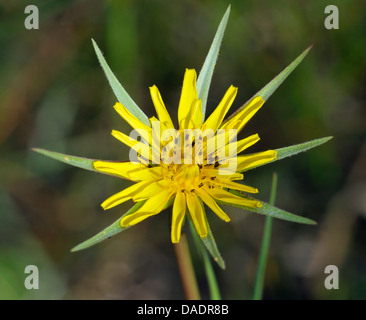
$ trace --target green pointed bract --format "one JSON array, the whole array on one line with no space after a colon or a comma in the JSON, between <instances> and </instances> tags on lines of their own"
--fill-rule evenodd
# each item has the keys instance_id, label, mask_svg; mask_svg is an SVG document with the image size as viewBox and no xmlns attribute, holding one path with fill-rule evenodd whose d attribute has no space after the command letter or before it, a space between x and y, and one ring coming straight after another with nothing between
<instances>
[{"instance_id":1,"label":"green pointed bract","mask_svg":"<svg viewBox=\"0 0 366 320\"><path fill-rule=\"evenodd\" d=\"M258 166L252 167L250 169L239 171L242 172L248 171L261 166L266 165L273 162L295 155L302 152L305 152L311 149L319 146L325 143L331 139L332 139L331 135L330 137L319 138L303 143L286 147L275 149L276 152L277 150L277 155L276 159L273 160L264 164L262 164Z\"/></svg>"},{"instance_id":2,"label":"green pointed bract","mask_svg":"<svg viewBox=\"0 0 366 320\"><path fill-rule=\"evenodd\" d=\"M208 235L205 237L201 238L202 241L208 251L211 255L215 262L223 269L225 269L225 262L222 257L217 247L216 242L214 238L211 230L208 224L207 225L208 231Z\"/></svg>"},{"instance_id":3,"label":"green pointed bract","mask_svg":"<svg viewBox=\"0 0 366 320\"><path fill-rule=\"evenodd\" d=\"M302 61L311 49L312 45L305 50L288 66L278 75L269 83L254 96L260 96L266 101L277 89L283 82L292 72Z\"/></svg>"},{"instance_id":4,"label":"green pointed bract","mask_svg":"<svg viewBox=\"0 0 366 320\"><path fill-rule=\"evenodd\" d=\"M138 106L129 95L120 83L108 65L102 53L94 40L92 38L92 42L98 59L103 69L111 87L118 101L122 104L137 118L142 122L147 125L151 127L151 124L148 118L142 110Z\"/></svg>"},{"instance_id":5,"label":"green pointed bract","mask_svg":"<svg viewBox=\"0 0 366 320\"><path fill-rule=\"evenodd\" d=\"M332 136L328 136L330 137L325 137L316 139L303 143L282 148L276 149L277 153L277 155L276 159L271 162L276 161L277 161L297 154L303 152L307 151L315 147L317 147L327 142L333 138Z\"/></svg>"},{"instance_id":6,"label":"green pointed bract","mask_svg":"<svg viewBox=\"0 0 366 320\"><path fill-rule=\"evenodd\" d=\"M308 48L304 51L289 65L279 74L270 82L243 105L226 119L224 123L230 119L236 114L248 105L254 97L258 97L258 96L262 97L262 99L266 101L277 89L283 82L291 73L301 62L305 57L308 53L312 47L311 45L309 48Z\"/></svg>"},{"instance_id":7,"label":"green pointed bract","mask_svg":"<svg viewBox=\"0 0 366 320\"><path fill-rule=\"evenodd\" d=\"M123 231L129 228L130 227L122 227L120 223L121 219L124 217L133 213L142 206L145 201L141 201L141 202L136 203L133 207L111 225L105 229L89 239L76 246L70 251L74 252L79 251L90 247L111 237L118 233Z\"/></svg>"},{"instance_id":8,"label":"green pointed bract","mask_svg":"<svg viewBox=\"0 0 366 320\"><path fill-rule=\"evenodd\" d=\"M317 224L314 220L296 215L283 210L273 206L265 202L261 201L262 207L258 208L249 208L247 209L251 211L260 214L283 220L294 222L302 224L306 224L313 225Z\"/></svg>"},{"instance_id":9,"label":"green pointed bract","mask_svg":"<svg viewBox=\"0 0 366 320\"><path fill-rule=\"evenodd\" d=\"M61 153L38 148L32 148L32 150L36 152L56 160L74 166L87 170L94 171L96 171L93 166L93 162L97 160L93 159L92 159L74 156Z\"/></svg>"},{"instance_id":10,"label":"green pointed bract","mask_svg":"<svg viewBox=\"0 0 366 320\"><path fill-rule=\"evenodd\" d=\"M247 199L258 201L263 205L259 208L254 208L241 205L232 203L227 203L220 201L216 201L222 204L242 208L262 215L269 216L279 219L298 223L302 224L306 224L313 225L317 223L309 218L302 217L288 212L271 205L263 201L261 201L238 191L232 190L228 190L235 195L240 196Z\"/></svg>"},{"instance_id":11,"label":"green pointed bract","mask_svg":"<svg viewBox=\"0 0 366 320\"><path fill-rule=\"evenodd\" d=\"M51 158L58 161L77 167L87 170L96 172L120 178L122 178L121 176L115 175L108 173L104 173L95 169L93 166L93 162L98 161L100 160L94 159L93 159L75 156L47 150L38 148L33 148L32 150L36 152Z\"/></svg>"},{"instance_id":12,"label":"green pointed bract","mask_svg":"<svg viewBox=\"0 0 366 320\"><path fill-rule=\"evenodd\" d=\"M213 73L218 56L221 44L230 14L230 9L231 7L230 4L222 19L220 23L209 51L202 68L199 74L197 81L197 88L198 98L202 100L202 108L203 120L205 117L206 107L209 90Z\"/></svg>"},{"instance_id":13,"label":"green pointed bract","mask_svg":"<svg viewBox=\"0 0 366 320\"><path fill-rule=\"evenodd\" d=\"M197 232L195 228L191 217L189 216L190 217L189 221L192 228L192 232L195 232L197 237L201 240L203 244L214 260L222 269L225 269L225 263L219 251L214 238L209 224L207 220L206 221L207 230L208 232L206 237L200 237ZM205 210L203 202L200 199L199 201L202 207L202 210L206 211Z\"/></svg>"},{"instance_id":14,"label":"green pointed bract","mask_svg":"<svg viewBox=\"0 0 366 320\"><path fill-rule=\"evenodd\" d=\"M138 202L129 210L111 225L89 239L74 247L71 251L74 252L79 251L85 249L105 240L110 238L118 233L130 228L131 227L122 227L120 223L122 218L124 218L124 217L132 214L142 206L146 201L141 201L139 202ZM164 210L171 206L173 202L173 199L170 199L164 207L163 210Z\"/></svg>"}]
</instances>

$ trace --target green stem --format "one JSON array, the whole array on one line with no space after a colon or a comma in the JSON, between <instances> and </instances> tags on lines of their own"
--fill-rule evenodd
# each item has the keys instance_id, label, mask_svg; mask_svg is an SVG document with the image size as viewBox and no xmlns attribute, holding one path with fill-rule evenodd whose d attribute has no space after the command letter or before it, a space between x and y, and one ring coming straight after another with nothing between
<instances>
[{"instance_id":1,"label":"green stem","mask_svg":"<svg viewBox=\"0 0 366 320\"><path fill-rule=\"evenodd\" d=\"M261 250L259 260L256 277L253 298L253 300L260 300L262 299L264 280L266 266L268 253L270 245L272 225L272 217L267 216L265 222L264 232L262 240ZM269 203L274 206L275 202L277 189L277 175L275 172L273 175Z\"/></svg>"},{"instance_id":2,"label":"green stem","mask_svg":"<svg viewBox=\"0 0 366 320\"><path fill-rule=\"evenodd\" d=\"M201 240L198 235L191 221L190 222L190 228L195 242L199 250L202 255L204 261L204 265L206 276L208 282L211 300L221 300L221 296L218 285L214 270L209 256L206 249L203 245Z\"/></svg>"},{"instance_id":3,"label":"green stem","mask_svg":"<svg viewBox=\"0 0 366 320\"><path fill-rule=\"evenodd\" d=\"M218 285L214 271L209 255L208 255L206 250L202 245L200 242L200 246L204 261L205 272L209 286L211 300L221 300L221 297Z\"/></svg>"},{"instance_id":4,"label":"green stem","mask_svg":"<svg viewBox=\"0 0 366 320\"><path fill-rule=\"evenodd\" d=\"M187 241L186 233L182 233L179 243L175 244L174 243L174 247L179 267L180 273L185 294L187 300L200 300L200 295L195 275L191 258Z\"/></svg>"}]
</instances>

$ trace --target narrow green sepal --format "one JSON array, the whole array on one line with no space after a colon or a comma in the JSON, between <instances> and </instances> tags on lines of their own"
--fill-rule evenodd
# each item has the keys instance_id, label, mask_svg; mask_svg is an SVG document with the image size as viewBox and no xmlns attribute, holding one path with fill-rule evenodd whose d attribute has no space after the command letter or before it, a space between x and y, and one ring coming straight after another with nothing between
<instances>
[{"instance_id":1,"label":"narrow green sepal","mask_svg":"<svg viewBox=\"0 0 366 320\"><path fill-rule=\"evenodd\" d=\"M74 252L82 250L88 248L113 236L118 233L123 231L129 228L130 227L122 227L120 223L122 218L133 213L142 206L145 201L141 201L141 202L136 203L133 207L111 225L100 232L94 236L78 245L71 249L71 252Z\"/></svg>"},{"instance_id":2,"label":"narrow green sepal","mask_svg":"<svg viewBox=\"0 0 366 320\"><path fill-rule=\"evenodd\" d=\"M299 216L273 206L266 202L256 199L241 192L234 190L229 190L229 192L247 199L258 201L260 202L262 206L258 208L254 208L245 206L238 204L222 202L223 201L216 201L223 204L241 208L253 212L263 215L268 216L279 219L297 223L304 224L313 225L317 224L315 221L308 218Z\"/></svg>"},{"instance_id":3,"label":"narrow green sepal","mask_svg":"<svg viewBox=\"0 0 366 320\"><path fill-rule=\"evenodd\" d=\"M122 218L124 218L124 217L132 214L140 208L146 201L141 201L136 203L133 207L124 214L117 220L111 225L100 232L91 238L74 247L74 248L70 250L73 252L85 249L105 240L108 239L114 235L127 229L131 227L122 227L120 223ZM163 209L164 210L171 206L173 202L173 201L172 197L166 204Z\"/></svg>"},{"instance_id":4,"label":"narrow green sepal","mask_svg":"<svg viewBox=\"0 0 366 320\"><path fill-rule=\"evenodd\" d=\"M32 148L32 150L36 152L56 160L74 166L87 170L94 171L96 171L93 166L93 162L98 160L81 157L74 156L57 152L47 150L39 148Z\"/></svg>"},{"instance_id":5,"label":"narrow green sepal","mask_svg":"<svg viewBox=\"0 0 366 320\"><path fill-rule=\"evenodd\" d=\"M103 160L93 159L75 156L61 153L47 150L39 148L32 148L32 150L43 155L64 163L77 167L87 170L107 175L117 177L123 179L121 176L103 172L95 169L93 165L94 161L105 161ZM113 162L111 161L106 161L109 162Z\"/></svg>"},{"instance_id":6,"label":"narrow green sepal","mask_svg":"<svg viewBox=\"0 0 366 320\"><path fill-rule=\"evenodd\" d=\"M92 39L93 46L96 53L98 59L112 89L118 101L122 104L137 118L142 122L151 128L151 124L145 113L143 112L129 95L118 80L108 65L102 53L94 40Z\"/></svg>"},{"instance_id":7,"label":"narrow green sepal","mask_svg":"<svg viewBox=\"0 0 366 320\"><path fill-rule=\"evenodd\" d=\"M205 237L201 238L202 241L204 245L208 251L211 255L213 259L220 267L220 268L225 269L226 267L225 262L220 253L217 247L216 242L214 238L211 230L208 224L208 235Z\"/></svg>"},{"instance_id":8,"label":"narrow green sepal","mask_svg":"<svg viewBox=\"0 0 366 320\"><path fill-rule=\"evenodd\" d=\"M260 96L264 100L266 101L277 89L283 82L292 72L302 61L308 53L312 47L312 45L305 50L289 65L279 74L263 88L259 91L250 99L245 103L225 120L224 123L229 120L248 105L254 97Z\"/></svg>"},{"instance_id":9,"label":"narrow green sepal","mask_svg":"<svg viewBox=\"0 0 366 320\"><path fill-rule=\"evenodd\" d=\"M316 139L302 143L286 147L280 148L275 150L277 153L277 157L273 160L259 165L251 168L247 170L243 170L240 172L243 172L248 171L261 166L266 165L273 162L281 160L285 158L290 157L302 152L305 152L311 149L319 146L327 142L333 138L332 136L328 136L330 137L325 137Z\"/></svg>"},{"instance_id":10,"label":"narrow green sepal","mask_svg":"<svg viewBox=\"0 0 366 320\"><path fill-rule=\"evenodd\" d=\"M202 68L197 79L197 88L198 98L202 100L202 109L203 119L205 119L206 105L211 81L216 63L218 56L221 44L228 21L230 13L231 6L229 5L220 23L206 58Z\"/></svg>"}]
</instances>

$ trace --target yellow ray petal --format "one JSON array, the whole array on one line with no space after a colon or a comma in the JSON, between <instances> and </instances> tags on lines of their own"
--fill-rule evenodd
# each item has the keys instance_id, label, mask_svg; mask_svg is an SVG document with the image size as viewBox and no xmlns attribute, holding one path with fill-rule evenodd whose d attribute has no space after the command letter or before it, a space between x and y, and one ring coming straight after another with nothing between
<instances>
[{"instance_id":1,"label":"yellow ray petal","mask_svg":"<svg viewBox=\"0 0 366 320\"><path fill-rule=\"evenodd\" d=\"M186 198L184 193L179 191L176 195L173 206L172 217L171 235L171 239L172 243L178 243L180 239L182 223L185 215L186 207Z\"/></svg>"},{"instance_id":2,"label":"yellow ray petal","mask_svg":"<svg viewBox=\"0 0 366 320\"><path fill-rule=\"evenodd\" d=\"M237 90L239 89L233 86L230 86L230 87L225 94L223 98L216 109L213 112L205 122L204 125L205 127L213 129L215 133L220 126L224 118L231 106L237 94Z\"/></svg>"},{"instance_id":3,"label":"yellow ray petal","mask_svg":"<svg viewBox=\"0 0 366 320\"><path fill-rule=\"evenodd\" d=\"M191 109L187 117L187 119L184 123L184 128L193 129L200 127L202 124L203 117L202 110L202 101L198 99L197 99L193 101Z\"/></svg>"},{"instance_id":4,"label":"yellow ray petal","mask_svg":"<svg viewBox=\"0 0 366 320\"><path fill-rule=\"evenodd\" d=\"M188 192L186 195L188 210L189 208L190 215L196 230L200 237L206 237L208 233L207 227L206 216L201 204L197 197L194 193Z\"/></svg>"},{"instance_id":5,"label":"yellow ray petal","mask_svg":"<svg viewBox=\"0 0 366 320\"><path fill-rule=\"evenodd\" d=\"M265 101L259 96L257 96L250 101L248 105L236 114L230 119L221 126L222 129L237 129L239 134L240 131L244 126L254 115L261 107L264 103Z\"/></svg>"},{"instance_id":6,"label":"yellow ray petal","mask_svg":"<svg viewBox=\"0 0 366 320\"><path fill-rule=\"evenodd\" d=\"M210 195L205 191L201 188L199 188L195 190L195 192L203 201L218 217L227 222L231 221L230 220L230 219L227 215L218 205Z\"/></svg>"},{"instance_id":7,"label":"yellow ray petal","mask_svg":"<svg viewBox=\"0 0 366 320\"><path fill-rule=\"evenodd\" d=\"M227 188L250 193L258 193L258 189L256 188L245 185L231 181L227 179L216 179L212 182L216 185Z\"/></svg>"},{"instance_id":8,"label":"yellow ray petal","mask_svg":"<svg viewBox=\"0 0 366 320\"><path fill-rule=\"evenodd\" d=\"M220 129L217 133L217 134L207 139L207 141L204 147L204 154L206 155L207 152L207 158L210 162L214 160L218 152L223 152L224 147L226 151L226 148L233 139L237 137L237 129L233 130L229 129L229 130Z\"/></svg>"},{"instance_id":9,"label":"yellow ray petal","mask_svg":"<svg viewBox=\"0 0 366 320\"><path fill-rule=\"evenodd\" d=\"M233 141L228 143L224 146L217 149L215 153L215 156L219 156L218 157L222 163L225 159L227 159L233 157L245 150L260 140L258 134L254 134L244 139L242 139L238 141L237 142ZM212 159L214 153L210 153L212 154L207 157L211 159ZM235 148L235 144L236 142L236 147Z\"/></svg>"},{"instance_id":10,"label":"yellow ray petal","mask_svg":"<svg viewBox=\"0 0 366 320\"><path fill-rule=\"evenodd\" d=\"M105 211L106 210L109 209L129 200L136 194L142 191L146 188L152 183L150 182L141 182L133 185L113 195L104 201L101 205Z\"/></svg>"},{"instance_id":11,"label":"yellow ray petal","mask_svg":"<svg viewBox=\"0 0 366 320\"><path fill-rule=\"evenodd\" d=\"M149 120L152 126L152 135L153 141L152 139L153 144L152 145L158 150L161 145L160 141L162 132L163 132L168 129L169 129L166 124L167 124L167 122L163 122L153 116L154 117L150 117Z\"/></svg>"},{"instance_id":12,"label":"yellow ray petal","mask_svg":"<svg viewBox=\"0 0 366 320\"><path fill-rule=\"evenodd\" d=\"M219 169L213 167L215 166L211 166L209 167L205 167L201 169L201 178L204 179L204 177L209 177L207 178L215 177L219 177L221 176L231 180L242 180L244 175L236 172L232 172L228 170L224 173L230 173L228 174L223 174L225 169Z\"/></svg>"},{"instance_id":13,"label":"yellow ray petal","mask_svg":"<svg viewBox=\"0 0 366 320\"><path fill-rule=\"evenodd\" d=\"M245 138L238 141L237 142L237 147L236 154L238 154L242 152L248 148L253 145L260 140L258 133ZM226 146L227 150L224 152L227 154L229 154L229 146ZM232 155L230 154L229 156L234 156L234 154Z\"/></svg>"},{"instance_id":14,"label":"yellow ray petal","mask_svg":"<svg viewBox=\"0 0 366 320\"><path fill-rule=\"evenodd\" d=\"M137 143L139 143L140 142L136 140L131 138L125 134L121 132L116 130L112 130L111 134L112 134L113 138L114 137L118 140L126 145L131 148Z\"/></svg>"},{"instance_id":15,"label":"yellow ray petal","mask_svg":"<svg viewBox=\"0 0 366 320\"><path fill-rule=\"evenodd\" d=\"M152 148L157 152L153 154L154 156L154 163L159 163L160 161L160 151L162 147L161 134L163 131L167 129L166 126L155 117L150 117L149 120L152 126L151 140L150 143L152 147Z\"/></svg>"},{"instance_id":16,"label":"yellow ray petal","mask_svg":"<svg viewBox=\"0 0 366 320\"><path fill-rule=\"evenodd\" d=\"M180 127L180 129L184 129L184 123L188 120L186 120L190 111L193 102L198 98L196 86L196 81L197 77L195 69L186 69L184 77L182 90L178 110L178 120Z\"/></svg>"},{"instance_id":17,"label":"yellow ray petal","mask_svg":"<svg viewBox=\"0 0 366 320\"><path fill-rule=\"evenodd\" d=\"M135 193L132 197L132 199L136 202L148 199L165 190L169 188L169 181L165 180L158 180L160 181L151 182L149 181L147 186L143 189Z\"/></svg>"},{"instance_id":18,"label":"yellow ray petal","mask_svg":"<svg viewBox=\"0 0 366 320\"><path fill-rule=\"evenodd\" d=\"M173 129L174 127L170 116L166 108L159 91L157 87L155 85L149 88L150 92L153 103L159 119L168 129Z\"/></svg>"},{"instance_id":19,"label":"yellow ray petal","mask_svg":"<svg viewBox=\"0 0 366 320\"><path fill-rule=\"evenodd\" d=\"M162 169L160 166L152 167L148 167L142 163L136 162L123 162L101 161L95 161L92 166L97 170L108 174L117 175L129 180L136 181L143 181L160 180L162 177Z\"/></svg>"},{"instance_id":20,"label":"yellow ray petal","mask_svg":"<svg viewBox=\"0 0 366 320\"><path fill-rule=\"evenodd\" d=\"M243 156L238 156L237 159L237 170L238 172L251 169L251 168L264 164L273 160L277 157L277 152L274 150L267 150L267 151L251 154Z\"/></svg>"},{"instance_id":21,"label":"yellow ray petal","mask_svg":"<svg viewBox=\"0 0 366 320\"><path fill-rule=\"evenodd\" d=\"M147 159L151 161L154 157L155 160L160 159L160 157L159 153L155 151L156 150L152 148L148 145L140 141L138 141L117 130L112 130L112 136L113 136L120 141L129 147L134 150L139 154L145 159Z\"/></svg>"},{"instance_id":22,"label":"yellow ray petal","mask_svg":"<svg viewBox=\"0 0 366 320\"><path fill-rule=\"evenodd\" d=\"M117 175L126 179L132 180L129 173L133 172L137 171L137 172L141 170L146 169L145 165L139 162L122 162L102 161L94 161L93 164L94 169L108 174Z\"/></svg>"},{"instance_id":23,"label":"yellow ray petal","mask_svg":"<svg viewBox=\"0 0 366 320\"><path fill-rule=\"evenodd\" d=\"M134 181L146 181L159 180L163 178L162 170L162 166L150 167L146 167L145 165L145 167L139 170L130 171L128 174L129 178Z\"/></svg>"},{"instance_id":24,"label":"yellow ray petal","mask_svg":"<svg viewBox=\"0 0 366 320\"><path fill-rule=\"evenodd\" d=\"M122 218L120 224L123 227L128 227L136 224L153 215L155 215L161 212L166 204L169 200L172 194L171 190L165 190L146 201L138 210L131 214Z\"/></svg>"},{"instance_id":25,"label":"yellow ray petal","mask_svg":"<svg viewBox=\"0 0 366 320\"><path fill-rule=\"evenodd\" d=\"M150 143L151 129L151 128L139 120L124 106L121 103L117 102L114 106L114 108L125 121L129 123L131 127L133 127L141 136L147 143Z\"/></svg>"},{"instance_id":26,"label":"yellow ray petal","mask_svg":"<svg viewBox=\"0 0 366 320\"><path fill-rule=\"evenodd\" d=\"M255 200L252 200L244 198L234 195L231 193L216 187L212 188L205 186L201 187L208 193L216 200L220 202L223 202L227 204L236 205L240 205L255 208L261 207L262 206L260 202Z\"/></svg>"}]
</instances>

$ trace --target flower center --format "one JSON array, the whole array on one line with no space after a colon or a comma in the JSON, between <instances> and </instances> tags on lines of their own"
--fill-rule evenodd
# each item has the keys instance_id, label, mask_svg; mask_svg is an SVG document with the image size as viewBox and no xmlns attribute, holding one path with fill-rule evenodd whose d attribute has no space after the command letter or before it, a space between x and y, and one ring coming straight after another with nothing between
<instances>
[{"instance_id":1,"label":"flower center","mask_svg":"<svg viewBox=\"0 0 366 320\"><path fill-rule=\"evenodd\" d=\"M185 191L189 192L195 190L201 186L201 180L200 169L199 165L195 164L173 164L165 166L165 170L164 178L170 182L170 187L176 192L182 191L185 192Z\"/></svg>"}]
</instances>

